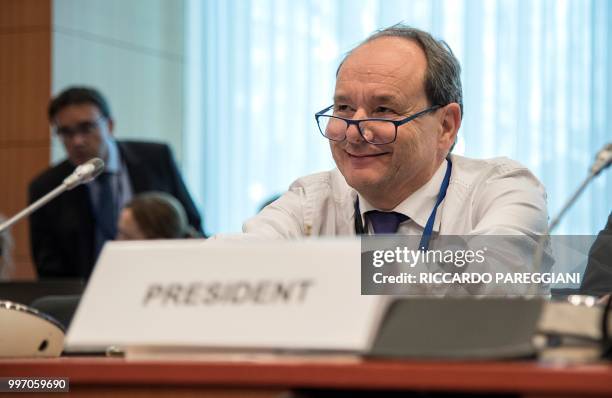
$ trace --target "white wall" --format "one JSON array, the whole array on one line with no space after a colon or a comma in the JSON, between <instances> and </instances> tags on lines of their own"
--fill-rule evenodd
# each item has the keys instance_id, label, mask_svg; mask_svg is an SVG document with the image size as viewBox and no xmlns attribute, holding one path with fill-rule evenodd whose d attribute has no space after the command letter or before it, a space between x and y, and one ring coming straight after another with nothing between
<instances>
[{"instance_id":1,"label":"white wall","mask_svg":"<svg viewBox=\"0 0 612 398\"><path fill-rule=\"evenodd\" d=\"M115 120L115 133L118 138L123 138L164 141L170 144L179 163L182 159L183 107L183 46L184 4L182 0L53 0L53 33L52 90L54 95L70 85L91 85L99 89L108 98ZM64 152L58 140L53 138L52 161L56 162L64 157Z\"/></svg>"}]
</instances>

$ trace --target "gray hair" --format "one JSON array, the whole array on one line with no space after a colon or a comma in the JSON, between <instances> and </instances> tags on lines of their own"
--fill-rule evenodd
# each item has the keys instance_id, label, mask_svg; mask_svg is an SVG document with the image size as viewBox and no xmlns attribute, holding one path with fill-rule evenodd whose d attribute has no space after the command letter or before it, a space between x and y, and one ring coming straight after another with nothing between
<instances>
[{"instance_id":1,"label":"gray hair","mask_svg":"<svg viewBox=\"0 0 612 398\"><path fill-rule=\"evenodd\" d=\"M439 41L435 39L427 32L402 24L397 24L390 27L377 31L360 44L360 46L382 37L398 37L414 41L421 47L425 54L427 59L427 66L425 80L425 94L432 105L440 105L444 106L450 103L455 103L459 104L461 111L461 116L463 116L463 100L461 80L460 78L461 68L459 63L447 43L442 40ZM338 69L338 73L344 61L350 56L353 49L343 59Z\"/></svg>"}]
</instances>

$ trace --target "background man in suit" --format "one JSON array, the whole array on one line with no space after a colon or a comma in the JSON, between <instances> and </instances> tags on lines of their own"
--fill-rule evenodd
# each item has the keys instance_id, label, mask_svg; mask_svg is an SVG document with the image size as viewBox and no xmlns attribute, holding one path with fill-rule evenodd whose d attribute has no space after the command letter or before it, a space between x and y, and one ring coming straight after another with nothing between
<instances>
[{"instance_id":1,"label":"background man in suit","mask_svg":"<svg viewBox=\"0 0 612 398\"><path fill-rule=\"evenodd\" d=\"M190 224L198 231L202 232L201 219L176 166L169 147L164 144L144 142L116 141L113 137L114 122L107 102L101 94L94 89L85 87L73 87L62 92L50 102L48 112L50 123L66 149L67 159L45 171L31 182L29 189L29 201L33 202L57 186L79 165L94 157L102 158L106 164L105 171L95 180L65 193L36 212L30 218L31 251L40 277L71 277L88 278L105 241L116 237L118 212L137 193L153 190L166 192L177 198L184 207Z\"/></svg>"},{"instance_id":2,"label":"background man in suit","mask_svg":"<svg viewBox=\"0 0 612 398\"><path fill-rule=\"evenodd\" d=\"M589 252L589 258L580 289L582 294L586 294L599 296L612 293L612 213L610 213L606 226L600 232Z\"/></svg>"}]
</instances>

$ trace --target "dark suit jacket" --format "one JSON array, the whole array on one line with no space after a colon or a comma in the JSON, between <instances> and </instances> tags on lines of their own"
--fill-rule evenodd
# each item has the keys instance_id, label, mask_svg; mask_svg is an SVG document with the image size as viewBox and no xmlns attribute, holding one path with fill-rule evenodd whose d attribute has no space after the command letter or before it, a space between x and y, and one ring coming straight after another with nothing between
<instances>
[{"instance_id":1,"label":"dark suit jacket","mask_svg":"<svg viewBox=\"0 0 612 398\"><path fill-rule=\"evenodd\" d=\"M611 212L605 227L599 234L589 252L589 258L580 289L582 294L588 294L597 296L612 293L612 214Z\"/></svg>"},{"instance_id":2,"label":"dark suit jacket","mask_svg":"<svg viewBox=\"0 0 612 398\"><path fill-rule=\"evenodd\" d=\"M95 232L93 209L87 187L82 185L64 193L30 216L30 231L32 255L36 265L39 277L65 277L88 278L96 261L94 252ZM126 165L134 194L153 190L166 192L176 197L184 207L190 224L202 233L201 220L197 210L178 171L169 147L164 144L141 142L117 141L122 160ZM65 177L72 173L75 167L66 160L61 163L45 171L31 182L29 189L29 198L30 204L61 184Z\"/></svg>"}]
</instances>

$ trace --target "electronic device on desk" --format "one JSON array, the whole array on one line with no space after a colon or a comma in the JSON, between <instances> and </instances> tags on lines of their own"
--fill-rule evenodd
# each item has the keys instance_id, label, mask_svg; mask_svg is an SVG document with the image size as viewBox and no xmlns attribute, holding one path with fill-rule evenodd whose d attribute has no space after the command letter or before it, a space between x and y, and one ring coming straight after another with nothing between
<instances>
[{"instance_id":1,"label":"electronic device on desk","mask_svg":"<svg viewBox=\"0 0 612 398\"><path fill-rule=\"evenodd\" d=\"M58 356L63 348L64 332L68 327L85 285L84 281L61 281L17 282L0 282L0 357L17 357Z\"/></svg>"},{"instance_id":2,"label":"electronic device on desk","mask_svg":"<svg viewBox=\"0 0 612 398\"><path fill-rule=\"evenodd\" d=\"M62 353L65 331L63 326L59 322L35 309L24 305L8 301L0 301L0 335L0 357L5 358L16 357L20 358L29 357L57 357Z\"/></svg>"},{"instance_id":3,"label":"electronic device on desk","mask_svg":"<svg viewBox=\"0 0 612 398\"><path fill-rule=\"evenodd\" d=\"M611 306L612 296L601 299L592 296L578 295L569 295L565 301L550 301L544 308L538 326L538 331L543 338L539 342L540 358L546 361L565 362L589 362L604 359L612 360L612 342L610 334L612 327Z\"/></svg>"},{"instance_id":4,"label":"electronic device on desk","mask_svg":"<svg viewBox=\"0 0 612 398\"><path fill-rule=\"evenodd\" d=\"M598 361L604 359L611 359L611 342L612 318L610 312L612 298L608 297L604 300L589 296L570 295L566 300L551 301L541 297L524 298L520 297L452 297L448 298L430 297L418 297L398 298L392 301L386 310L368 356L382 358L401 358L478 360L536 358L544 361L569 363Z\"/></svg>"},{"instance_id":5,"label":"electronic device on desk","mask_svg":"<svg viewBox=\"0 0 612 398\"><path fill-rule=\"evenodd\" d=\"M37 309L47 313L44 309L38 307L35 302L43 297L52 296L73 296L82 294L87 283L81 279L67 279L55 278L53 279L45 279L34 281L0 281L0 300L6 300L32 306Z\"/></svg>"},{"instance_id":6,"label":"electronic device on desk","mask_svg":"<svg viewBox=\"0 0 612 398\"><path fill-rule=\"evenodd\" d=\"M6 300L1 301L5 293L0 296L0 357L50 357L59 356L63 350L65 331L63 325L53 318L31 307ZM75 171L64 179L62 183L50 192L40 198L6 221L0 223L0 232L7 230L14 224L38 209L59 195L80 185L91 181L103 172L105 166L104 161L98 158L94 158L76 167Z\"/></svg>"},{"instance_id":7,"label":"electronic device on desk","mask_svg":"<svg viewBox=\"0 0 612 398\"><path fill-rule=\"evenodd\" d=\"M368 356L382 358L456 359L467 360L486 360L534 358L537 353L533 340L543 308L546 304L544 299L540 297L527 298L517 297L453 297L449 298L437 297L408 297L395 299L388 307ZM512 320L512 327L508 327L508 320Z\"/></svg>"}]
</instances>

